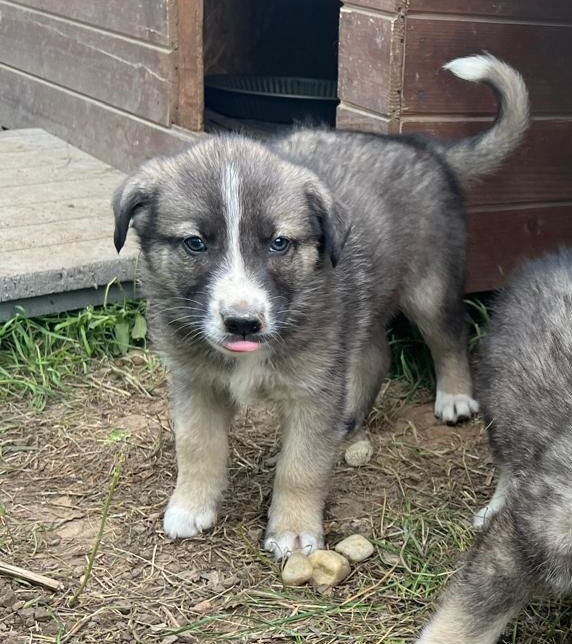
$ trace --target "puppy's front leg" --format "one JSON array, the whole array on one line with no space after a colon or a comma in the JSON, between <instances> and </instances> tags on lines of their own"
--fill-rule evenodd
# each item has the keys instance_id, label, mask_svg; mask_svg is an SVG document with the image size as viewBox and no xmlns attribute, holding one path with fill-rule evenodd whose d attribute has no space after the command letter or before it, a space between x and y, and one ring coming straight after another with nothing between
<instances>
[{"instance_id":1,"label":"puppy's front leg","mask_svg":"<svg viewBox=\"0 0 572 644\"><path fill-rule=\"evenodd\" d=\"M276 468L274 487L264 548L273 553L277 559L289 556L294 550L301 549L307 554L323 547L323 508L327 494L329 477L342 437L333 414L321 414L322 404L307 400L303 403L296 402L282 411L283 425L282 445Z\"/></svg>"},{"instance_id":2,"label":"puppy's front leg","mask_svg":"<svg viewBox=\"0 0 572 644\"><path fill-rule=\"evenodd\" d=\"M234 406L222 396L216 396L211 392L191 387L187 384L175 383L173 390L173 408L178 472L176 487L170 499L164 518L164 531L171 538L195 536L203 530L210 528L216 522L217 508L227 483L227 461L228 453L227 432L234 413Z\"/></svg>"}]
</instances>

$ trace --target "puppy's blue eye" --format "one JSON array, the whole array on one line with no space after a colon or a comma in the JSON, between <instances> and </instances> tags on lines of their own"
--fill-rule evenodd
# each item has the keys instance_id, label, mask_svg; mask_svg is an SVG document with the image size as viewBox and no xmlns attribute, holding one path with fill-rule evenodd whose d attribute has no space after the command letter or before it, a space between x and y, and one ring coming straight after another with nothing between
<instances>
[{"instance_id":1,"label":"puppy's blue eye","mask_svg":"<svg viewBox=\"0 0 572 644\"><path fill-rule=\"evenodd\" d=\"M277 253L285 253L288 249L290 247L291 243L290 239L283 237L276 237L270 245L270 252Z\"/></svg>"},{"instance_id":2,"label":"puppy's blue eye","mask_svg":"<svg viewBox=\"0 0 572 644\"><path fill-rule=\"evenodd\" d=\"M183 240L183 243L187 251L193 253L198 253L206 251L207 247L203 239L197 236L191 236Z\"/></svg>"}]
</instances>

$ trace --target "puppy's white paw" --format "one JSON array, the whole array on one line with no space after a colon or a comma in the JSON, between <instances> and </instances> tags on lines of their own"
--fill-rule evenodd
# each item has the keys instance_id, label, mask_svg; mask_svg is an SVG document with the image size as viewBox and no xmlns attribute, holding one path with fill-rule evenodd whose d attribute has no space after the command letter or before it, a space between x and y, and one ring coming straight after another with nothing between
<instances>
[{"instance_id":1,"label":"puppy's white paw","mask_svg":"<svg viewBox=\"0 0 572 644\"><path fill-rule=\"evenodd\" d=\"M167 508L164 517L164 530L167 536L172 539L181 538L193 537L205 530L211 528L216 522L217 515L215 507L204 507L200 509L196 509L177 502L171 502Z\"/></svg>"},{"instance_id":2,"label":"puppy's white paw","mask_svg":"<svg viewBox=\"0 0 572 644\"><path fill-rule=\"evenodd\" d=\"M473 517L473 527L477 532L485 529L492 519L505 505L505 497L501 490L500 494L497 491L488 505L480 509Z\"/></svg>"},{"instance_id":3,"label":"puppy's white paw","mask_svg":"<svg viewBox=\"0 0 572 644\"><path fill-rule=\"evenodd\" d=\"M473 522L472 520L473 528L477 531L482 531L486 526L494 513L490 513L489 506L485 506L478 511L473 517Z\"/></svg>"},{"instance_id":4,"label":"puppy's white paw","mask_svg":"<svg viewBox=\"0 0 572 644\"><path fill-rule=\"evenodd\" d=\"M284 532L280 534L271 534L267 535L264 545L265 549L273 554L277 560L287 558L295 551L302 551L306 556L317 550L323 548L323 539L322 535L308 532L303 532L299 534L292 532Z\"/></svg>"},{"instance_id":5,"label":"puppy's white paw","mask_svg":"<svg viewBox=\"0 0 572 644\"><path fill-rule=\"evenodd\" d=\"M437 390L434 411L435 416L447 424L453 424L470 418L479 411L479 405L474 399L465 394L451 394Z\"/></svg>"},{"instance_id":6,"label":"puppy's white paw","mask_svg":"<svg viewBox=\"0 0 572 644\"><path fill-rule=\"evenodd\" d=\"M370 461L373 453L372 445L368 439L360 440L353 443L346 448L344 457L347 464L353 467L356 467L364 465Z\"/></svg>"}]
</instances>

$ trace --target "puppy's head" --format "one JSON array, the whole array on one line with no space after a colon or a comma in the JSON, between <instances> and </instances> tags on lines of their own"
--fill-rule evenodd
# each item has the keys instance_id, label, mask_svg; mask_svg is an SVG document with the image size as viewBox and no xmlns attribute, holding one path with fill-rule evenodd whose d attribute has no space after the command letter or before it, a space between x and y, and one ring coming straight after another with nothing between
<instances>
[{"instance_id":1,"label":"puppy's head","mask_svg":"<svg viewBox=\"0 0 572 644\"><path fill-rule=\"evenodd\" d=\"M229 356L250 353L278 342L302 320L318 280L335 266L340 255L342 234L332 197L316 176L304 168L280 159L261 145L239 137L222 137L202 141L176 157L152 160L126 179L117 191L114 200L116 249L122 249L131 220L139 238L143 257L143 281L146 292L163 318L189 342L207 342Z\"/></svg>"}]
</instances>

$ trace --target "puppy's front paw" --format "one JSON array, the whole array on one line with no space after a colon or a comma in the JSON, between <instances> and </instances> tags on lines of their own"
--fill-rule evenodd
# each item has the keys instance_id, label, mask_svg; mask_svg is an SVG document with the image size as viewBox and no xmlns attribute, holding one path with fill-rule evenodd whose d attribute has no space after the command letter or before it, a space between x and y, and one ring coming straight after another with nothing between
<instances>
[{"instance_id":1,"label":"puppy's front paw","mask_svg":"<svg viewBox=\"0 0 572 644\"><path fill-rule=\"evenodd\" d=\"M268 533L265 540L264 546L267 551L271 552L277 560L287 558L295 551L302 551L306 556L317 550L323 548L323 535L309 532L296 533L287 531L279 534Z\"/></svg>"},{"instance_id":2,"label":"puppy's front paw","mask_svg":"<svg viewBox=\"0 0 572 644\"><path fill-rule=\"evenodd\" d=\"M172 539L179 538L193 537L205 530L211 528L216 521L217 515L215 505L197 508L192 506L192 504L185 504L180 501L171 499L164 516L164 530L167 536Z\"/></svg>"},{"instance_id":3,"label":"puppy's front paw","mask_svg":"<svg viewBox=\"0 0 572 644\"><path fill-rule=\"evenodd\" d=\"M445 423L452 424L468 419L479 411L479 406L477 402L467 394L451 394L437 390L434 411L435 416Z\"/></svg>"}]
</instances>

